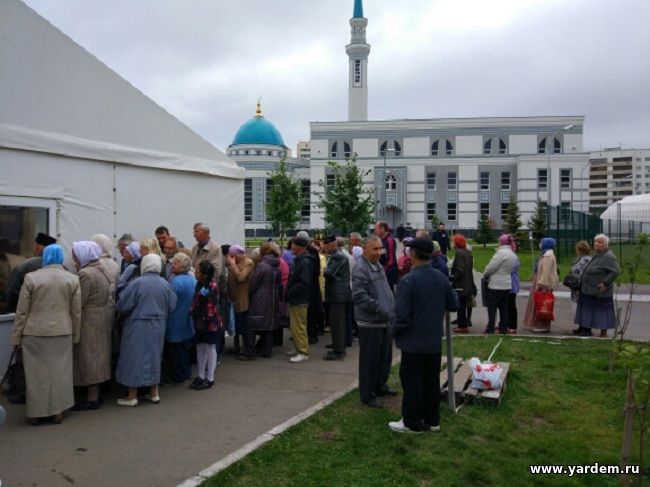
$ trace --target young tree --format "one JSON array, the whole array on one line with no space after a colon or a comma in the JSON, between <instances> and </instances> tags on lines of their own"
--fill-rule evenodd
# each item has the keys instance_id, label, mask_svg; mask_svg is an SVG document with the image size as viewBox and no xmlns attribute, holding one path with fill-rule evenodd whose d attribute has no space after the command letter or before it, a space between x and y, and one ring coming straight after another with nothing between
<instances>
[{"instance_id":1,"label":"young tree","mask_svg":"<svg viewBox=\"0 0 650 487\"><path fill-rule=\"evenodd\" d=\"M494 239L493 230L492 232L493 223L486 214L482 214L480 219L478 223L477 234L476 232L475 240L477 243L482 244L484 249L486 248L486 244L492 242Z\"/></svg>"},{"instance_id":2,"label":"young tree","mask_svg":"<svg viewBox=\"0 0 650 487\"><path fill-rule=\"evenodd\" d=\"M535 210L533 214L529 219L527 225L529 230L532 231L534 241L534 245L537 246L541 240L546 234L547 230L546 217L546 209L540 199L538 199Z\"/></svg>"},{"instance_id":3,"label":"young tree","mask_svg":"<svg viewBox=\"0 0 650 487\"><path fill-rule=\"evenodd\" d=\"M302 186L300 181L296 177L284 158L280 160L277 168L269 173L272 187L268 196L266 210L267 216L272 226L280 234L280 245L283 246L286 231L295 227L299 219L299 213L303 204Z\"/></svg>"},{"instance_id":4,"label":"young tree","mask_svg":"<svg viewBox=\"0 0 650 487\"><path fill-rule=\"evenodd\" d=\"M320 185L324 190L317 205L324 210L324 218L328 229L338 228L345 234L354 231L364 232L372 221L372 215L374 211L374 200L372 190L364 188L363 177L369 174L371 170L362 170L356 164L356 156L342 164L329 160L328 165L333 171L333 180L329 184L321 180Z\"/></svg>"},{"instance_id":5,"label":"young tree","mask_svg":"<svg viewBox=\"0 0 650 487\"><path fill-rule=\"evenodd\" d=\"M503 226L505 232L513 236L516 242L518 250L526 243L527 235L521 229L522 225L521 216L515 196L511 194L509 203L505 217Z\"/></svg>"},{"instance_id":6,"label":"young tree","mask_svg":"<svg viewBox=\"0 0 650 487\"><path fill-rule=\"evenodd\" d=\"M433 213L431 216L430 220L431 226L432 229L436 230L440 222L440 220L437 214Z\"/></svg>"}]
</instances>

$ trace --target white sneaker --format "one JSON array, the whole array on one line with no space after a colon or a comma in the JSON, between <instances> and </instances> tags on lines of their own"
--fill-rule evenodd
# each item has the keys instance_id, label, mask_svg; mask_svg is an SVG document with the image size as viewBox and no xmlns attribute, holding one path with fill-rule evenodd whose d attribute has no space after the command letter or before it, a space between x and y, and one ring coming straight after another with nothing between
<instances>
[{"instance_id":1,"label":"white sneaker","mask_svg":"<svg viewBox=\"0 0 650 487\"><path fill-rule=\"evenodd\" d=\"M294 349L287 351L286 354L287 356L292 357L296 356L299 353Z\"/></svg>"},{"instance_id":2,"label":"white sneaker","mask_svg":"<svg viewBox=\"0 0 650 487\"><path fill-rule=\"evenodd\" d=\"M440 425L436 425L438 426L428 426L430 432L440 432L441 430Z\"/></svg>"},{"instance_id":3,"label":"white sneaker","mask_svg":"<svg viewBox=\"0 0 650 487\"><path fill-rule=\"evenodd\" d=\"M299 353L297 353L297 354L288 360L292 363L298 363L305 362L309 360L309 356Z\"/></svg>"},{"instance_id":4,"label":"white sneaker","mask_svg":"<svg viewBox=\"0 0 650 487\"><path fill-rule=\"evenodd\" d=\"M404 426L403 419L398 420L400 421L390 422L388 424L389 428L393 431L401 433L410 433L419 434L423 432L419 431L416 431L412 430L405 425Z\"/></svg>"}]
</instances>

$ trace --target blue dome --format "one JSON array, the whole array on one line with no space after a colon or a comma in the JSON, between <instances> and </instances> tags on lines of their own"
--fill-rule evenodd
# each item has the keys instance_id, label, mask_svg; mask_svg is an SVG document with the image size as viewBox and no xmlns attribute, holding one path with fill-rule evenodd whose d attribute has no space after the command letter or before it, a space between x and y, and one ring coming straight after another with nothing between
<instances>
[{"instance_id":1,"label":"blue dome","mask_svg":"<svg viewBox=\"0 0 650 487\"><path fill-rule=\"evenodd\" d=\"M241 126L237 132L231 145L240 145L259 144L285 146L282 136L274 125L262 116L258 115L251 119Z\"/></svg>"}]
</instances>

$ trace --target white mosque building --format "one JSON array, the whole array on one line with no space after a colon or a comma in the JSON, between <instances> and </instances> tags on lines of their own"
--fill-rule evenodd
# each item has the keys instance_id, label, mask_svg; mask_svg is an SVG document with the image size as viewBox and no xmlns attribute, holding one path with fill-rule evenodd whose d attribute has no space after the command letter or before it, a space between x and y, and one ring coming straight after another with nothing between
<instances>
[{"instance_id":1,"label":"white mosque building","mask_svg":"<svg viewBox=\"0 0 650 487\"><path fill-rule=\"evenodd\" d=\"M318 229L326 227L323 211L317 206L322 190L321 182L326 181L330 172L328 161L344 162L346 158L355 157L359 167L370 170L365 183L376 195L375 220L387 220L392 227L409 222L413 227L428 228L434 214L450 228L474 230L482 214L487 214L497 228L501 228L506 208L512 194L517 198L524 222L532 214L538 199L548 204L579 210L588 206L589 171L584 171L590 156L583 149L584 116L495 117L368 120L368 63L370 47L366 39L368 20L364 18L362 0L355 0L351 28L351 41L346 47L349 66L348 95L348 121L310 122L311 160L290 159L303 183L305 200L300 227ZM246 169L245 200L247 231L269 227L264 211L268 174L287 150L277 129L263 117L259 108L256 116L240 128L227 154Z\"/></svg>"}]
</instances>

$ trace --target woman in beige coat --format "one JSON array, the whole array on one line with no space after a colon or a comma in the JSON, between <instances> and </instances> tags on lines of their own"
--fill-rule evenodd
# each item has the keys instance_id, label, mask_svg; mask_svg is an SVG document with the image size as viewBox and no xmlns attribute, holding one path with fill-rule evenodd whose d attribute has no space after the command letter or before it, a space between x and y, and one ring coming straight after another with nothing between
<instances>
[{"instance_id":1,"label":"woman in beige coat","mask_svg":"<svg viewBox=\"0 0 650 487\"><path fill-rule=\"evenodd\" d=\"M43 417L53 417L55 423L62 422L62 413L74 404L73 377L73 344L79 341L81 314L81 296L79 278L63 269L64 254L61 246L54 244L45 248L43 255L43 268L26 275L19 297L10 344L22 350L26 381L26 415L34 425Z\"/></svg>"},{"instance_id":2,"label":"woman in beige coat","mask_svg":"<svg viewBox=\"0 0 650 487\"><path fill-rule=\"evenodd\" d=\"M535 264L531 290L524 316L524 326L532 329L533 332L540 333L546 333L550 331L551 322L548 320L539 320L535 319L534 306L534 290L547 291L553 291L557 289L559 283L556 260L553 250L557 244L553 238L543 238L540 244L541 254Z\"/></svg>"},{"instance_id":3,"label":"woman in beige coat","mask_svg":"<svg viewBox=\"0 0 650 487\"><path fill-rule=\"evenodd\" d=\"M249 289L252 272L255 265L253 261L245 255L245 250L240 245L232 245L226 257L228 269L228 293L234 306L235 324L235 331L233 353L238 354L243 350L243 346L240 346L240 336L245 343L247 334L246 323L250 300L249 299Z\"/></svg>"},{"instance_id":4,"label":"woman in beige coat","mask_svg":"<svg viewBox=\"0 0 650 487\"><path fill-rule=\"evenodd\" d=\"M114 315L114 277L100 259L103 251L99 245L91 241L73 242L73 259L79 270L78 275L81 287L82 312L80 341L74 348L74 386L87 386L87 397L75 405L73 410L91 410L100 408L99 391L99 384L110 379L111 373L111 344Z\"/></svg>"}]
</instances>

